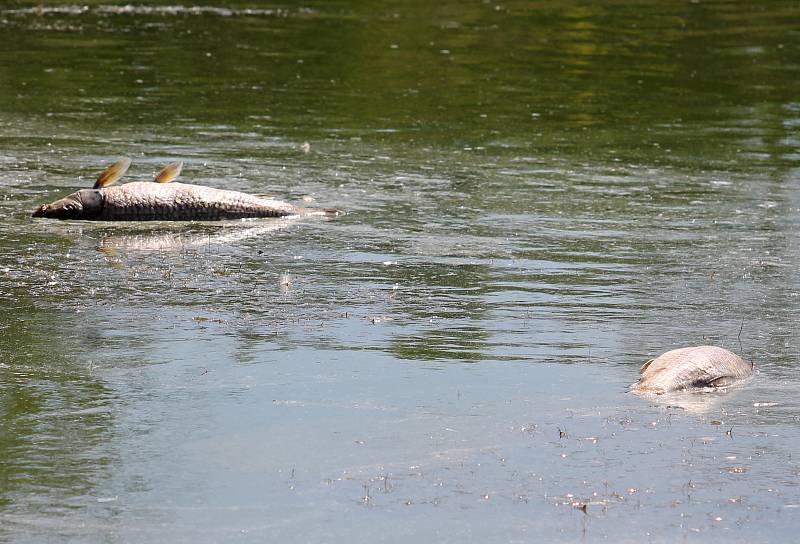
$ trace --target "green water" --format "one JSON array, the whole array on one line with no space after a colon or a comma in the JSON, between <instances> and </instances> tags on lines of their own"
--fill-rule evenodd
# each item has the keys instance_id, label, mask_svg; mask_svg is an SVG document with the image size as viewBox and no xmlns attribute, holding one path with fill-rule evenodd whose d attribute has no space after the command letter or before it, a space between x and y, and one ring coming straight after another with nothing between
<instances>
[{"instance_id":1,"label":"green water","mask_svg":"<svg viewBox=\"0 0 800 544\"><path fill-rule=\"evenodd\" d=\"M221 3L4 2L0 8L0 495L0 540L9 542L428 541L770 542L792 540L798 518L798 352L800 192L800 6L794 2L700 2L315 2L299 4ZM275 196L348 212L333 220L207 224L109 224L31 220L34 207L90 185L102 168L123 155L134 159L127 179L147 180L169 161L184 160L183 181ZM733 391L654 402L628 393L641 362L673 347L702 343L721 344L756 362L756 376Z\"/></svg>"}]
</instances>

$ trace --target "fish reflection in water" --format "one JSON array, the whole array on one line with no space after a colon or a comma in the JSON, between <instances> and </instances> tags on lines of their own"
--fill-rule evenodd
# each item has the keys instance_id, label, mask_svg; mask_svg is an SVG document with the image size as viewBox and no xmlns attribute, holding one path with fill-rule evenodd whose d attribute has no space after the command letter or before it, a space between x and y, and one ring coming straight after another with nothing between
<instances>
[{"instance_id":1,"label":"fish reflection in water","mask_svg":"<svg viewBox=\"0 0 800 544\"><path fill-rule=\"evenodd\" d=\"M107 235L100 240L98 248L101 252L107 253L117 251L177 251L182 249L212 245L229 244L274 233L286 228L299 218L297 215L284 218L266 220L251 224L245 223L226 224L209 228L205 228L201 231L192 231L173 229L166 230L162 229L146 231L138 231L134 233L114 234Z\"/></svg>"},{"instance_id":2,"label":"fish reflection in water","mask_svg":"<svg viewBox=\"0 0 800 544\"><path fill-rule=\"evenodd\" d=\"M731 400L737 393L738 387L735 386L724 389L715 389L707 388L691 390L683 390L673 391L660 395L639 395L656 405L668 408L676 408L684 411L688 413L699 414L705 414L714 411L724 405L729 404Z\"/></svg>"}]
</instances>

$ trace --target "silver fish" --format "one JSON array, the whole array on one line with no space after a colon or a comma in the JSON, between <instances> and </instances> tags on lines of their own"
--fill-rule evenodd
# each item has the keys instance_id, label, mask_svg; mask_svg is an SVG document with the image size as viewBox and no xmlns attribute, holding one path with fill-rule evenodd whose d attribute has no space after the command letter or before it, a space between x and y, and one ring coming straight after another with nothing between
<instances>
[{"instance_id":1,"label":"silver fish","mask_svg":"<svg viewBox=\"0 0 800 544\"><path fill-rule=\"evenodd\" d=\"M714 346L697 346L671 350L645 363L640 369L640 380L632 386L632 391L639 393L653 393L658 395L677 390L708 387L725 387L752 374L753 365L728 350Z\"/></svg>"},{"instance_id":2,"label":"silver fish","mask_svg":"<svg viewBox=\"0 0 800 544\"><path fill-rule=\"evenodd\" d=\"M41 205L31 216L60 219L115 221L208 221L249 218L278 217L297 215L339 215L337 210L298 207L286 202L262 196L204 186L170 182L179 174L182 163L173 163L156 176L158 183L146 182L134 182L115 187L108 187L124 174L130 163L130 159L123 159L109 167L100 175L93 189L80 190L52 203Z\"/></svg>"}]
</instances>

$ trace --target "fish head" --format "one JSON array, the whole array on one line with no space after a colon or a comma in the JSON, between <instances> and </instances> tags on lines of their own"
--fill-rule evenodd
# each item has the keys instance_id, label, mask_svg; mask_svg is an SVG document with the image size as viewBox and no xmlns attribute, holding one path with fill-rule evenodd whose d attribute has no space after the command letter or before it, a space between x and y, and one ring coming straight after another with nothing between
<instances>
[{"instance_id":1,"label":"fish head","mask_svg":"<svg viewBox=\"0 0 800 544\"><path fill-rule=\"evenodd\" d=\"M49 204L43 204L33 212L32 217L39 217L59 219L80 219L83 212L83 206L81 201L77 196L77 192L68 196Z\"/></svg>"},{"instance_id":2,"label":"fish head","mask_svg":"<svg viewBox=\"0 0 800 544\"><path fill-rule=\"evenodd\" d=\"M102 197L99 191L90 189L78 191L52 203L42 205L33 212L32 217L40 217L67 220L65 219L96 219L102 210Z\"/></svg>"}]
</instances>

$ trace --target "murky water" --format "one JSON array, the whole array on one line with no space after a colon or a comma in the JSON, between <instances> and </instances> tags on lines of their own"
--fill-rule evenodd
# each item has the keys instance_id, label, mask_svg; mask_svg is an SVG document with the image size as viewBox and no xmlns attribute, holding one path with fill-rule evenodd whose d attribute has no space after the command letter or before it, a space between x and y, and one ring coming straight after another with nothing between
<instances>
[{"instance_id":1,"label":"murky water","mask_svg":"<svg viewBox=\"0 0 800 544\"><path fill-rule=\"evenodd\" d=\"M427 2L314 2L295 5L248 3L4 3L0 17L0 539L7 542L432 541L766 542L791 540L800 521L798 330L800 245L800 39L796 3L692 2L531 3L514 1L435 4ZM347 209L345 217L205 225L64 223L28 218L35 206L91 184L98 171L121 155L135 159L128 179L146 179L171 160L185 160L183 180ZM732 391L648 401L627 393L641 362L669 348L700 343L723 344L756 362L756 376Z\"/></svg>"}]
</instances>

